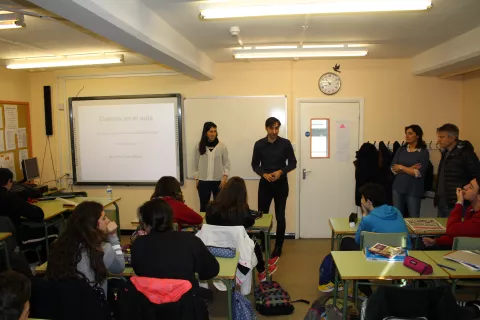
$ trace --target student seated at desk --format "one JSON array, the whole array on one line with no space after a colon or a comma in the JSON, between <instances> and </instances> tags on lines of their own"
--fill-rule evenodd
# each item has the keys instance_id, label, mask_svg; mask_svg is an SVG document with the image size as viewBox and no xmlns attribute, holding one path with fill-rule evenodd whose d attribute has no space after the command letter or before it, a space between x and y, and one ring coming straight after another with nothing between
<instances>
[{"instance_id":1,"label":"student seated at desk","mask_svg":"<svg viewBox=\"0 0 480 320\"><path fill-rule=\"evenodd\" d=\"M4 168L0 168L0 215L10 218L17 232L17 242L22 245L33 242L44 242L45 232L44 228L30 228L22 225L22 217L26 218L33 221L43 221L44 215L42 209L23 200L15 193L10 191L13 184L13 173L8 169ZM58 228L52 227L48 229L49 237L58 237Z\"/></svg>"},{"instance_id":2,"label":"student seated at desk","mask_svg":"<svg viewBox=\"0 0 480 320\"><path fill-rule=\"evenodd\" d=\"M8 271L0 274L0 319L5 320L27 320L29 315L30 306L29 301L31 293L31 284L27 277L14 271Z\"/></svg>"},{"instance_id":3,"label":"student seated at desk","mask_svg":"<svg viewBox=\"0 0 480 320\"><path fill-rule=\"evenodd\" d=\"M66 229L52 245L48 262L46 273L48 280L59 281L72 278L86 280L92 287L104 289L99 291L100 296L103 293L106 298L108 288L107 279L107 273L121 274L125 267L125 262L124 257L116 231L117 227L115 223L109 220L106 216L102 205L96 202L91 201L87 201L79 204L73 211L71 216L68 221Z\"/></svg>"},{"instance_id":4,"label":"student seated at desk","mask_svg":"<svg viewBox=\"0 0 480 320\"><path fill-rule=\"evenodd\" d=\"M203 298L204 289L199 287L195 274L198 274L199 280L207 280L216 276L219 272L219 264L215 257L211 254L201 240L191 233L173 231L173 218L172 209L164 199L155 199L147 202L139 208L139 220L143 221L147 234L136 239L131 248L131 263L139 284L146 280L149 284L147 290L133 284L136 280L129 282L128 291L119 297L122 307L126 310L121 312L123 319L147 319L144 314L157 315L156 319L208 319L208 311L206 302ZM170 293L181 290L179 304L172 305L166 297L171 298ZM191 289L185 291L185 281L178 281L173 287L161 285L165 282L172 279L185 280ZM159 301L157 308L148 301ZM157 278L148 280L144 278Z\"/></svg>"},{"instance_id":5,"label":"student seated at desk","mask_svg":"<svg viewBox=\"0 0 480 320\"><path fill-rule=\"evenodd\" d=\"M457 187L457 202L447 221L446 234L436 239L425 237L423 239L424 246L428 248L449 250L452 248L454 237L480 237L480 178L472 179L469 184L465 185L462 189ZM471 204L466 211L465 219L462 222L462 216L464 205L464 200L468 200Z\"/></svg>"},{"instance_id":6,"label":"student seated at desk","mask_svg":"<svg viewBox=\"0 0 480 320\"><path fill-rule=\"evenodd\" d=\"M206 213L206 222L211 225L226 226L244 226L246 229L253 226L255 222L255 218L251 215L251 211L248 205L246 185L243 179L239 177L232 177L227 182L214 201L210 202L207 206ZM255 241L255 252L258 262L256 266L258 273L258 277L261 282L266 281L265 261L263 257L261 248L259 244ZM269 275L273 274L277 269L277 264L280 256L269 259Z\"/></svg>"}]
</instances>

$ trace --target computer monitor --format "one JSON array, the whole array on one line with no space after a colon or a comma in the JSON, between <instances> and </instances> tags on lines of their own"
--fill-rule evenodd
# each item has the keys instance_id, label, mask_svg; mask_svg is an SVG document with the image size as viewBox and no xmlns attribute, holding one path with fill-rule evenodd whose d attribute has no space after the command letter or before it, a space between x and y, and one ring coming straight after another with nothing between
<instances>
[{"instance_id":1,"label":"computer monitor","mask_svg":"<svg viewBox=\"0 0 480 320\"><path fill-rule=\"evenodd\" d=\"M35 158L31 158L23 160L22 162L22 166L24 177L24 179L28 181L29 180L35 179L40 177L38 162L36 156Z\"/></svg>"}]
</instances>

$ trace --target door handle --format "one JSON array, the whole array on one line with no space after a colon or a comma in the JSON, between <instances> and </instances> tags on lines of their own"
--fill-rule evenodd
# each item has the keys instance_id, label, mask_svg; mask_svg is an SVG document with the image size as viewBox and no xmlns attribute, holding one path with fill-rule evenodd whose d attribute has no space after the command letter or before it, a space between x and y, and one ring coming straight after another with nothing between
<instances>
[{"instance_id":1,"label":"door handle","mask_svg":"<svg viewBox=\"0 0 480 320\"><path fill-rule=\"evenodd\" d=\"M306 179L307 173L311 173L311 170L309 170L303 169L302 171L302 175L303 179Z\"/></svg>"}]
</instances>

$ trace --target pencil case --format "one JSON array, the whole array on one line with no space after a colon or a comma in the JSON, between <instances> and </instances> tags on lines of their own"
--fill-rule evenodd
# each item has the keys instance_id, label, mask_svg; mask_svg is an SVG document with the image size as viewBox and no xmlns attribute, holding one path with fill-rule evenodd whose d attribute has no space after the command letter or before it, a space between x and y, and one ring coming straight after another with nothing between
<instances>
[{"instance_id":1,"label":"pencil case","mask_svg":"<svg viewBox=\"0 0 480 320\"><path fill-rule=\"evenodd\" d=\"M404 265L405 266L417 272L421 275L428 275L433 273L433 267L429 264L415 258L411 256L406 256L403 263Z\"/></svg>"}]
</instances>

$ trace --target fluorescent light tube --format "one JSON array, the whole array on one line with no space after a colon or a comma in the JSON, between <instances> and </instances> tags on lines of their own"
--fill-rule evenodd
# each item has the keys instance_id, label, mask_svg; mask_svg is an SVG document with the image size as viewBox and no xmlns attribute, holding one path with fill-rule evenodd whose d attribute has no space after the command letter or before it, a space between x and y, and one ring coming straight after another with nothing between
<instances>
[{"instance_id":1,"label":"fluorescent light tube","mask_svg":"<svg viewBox=\"0 0 480 320\"><path fill-rule=\"evenodd\" d=\"M117 64L123 62L123 55L101 55L93 56L89 55L87 56L72 56L64 58L40 59L11 60L7 62L6 68L10 69L23 69L46 68L56 67L79 66L97 65L110 64Z\"/></svg>"},{"instance_id":2,"label":"fluorescent light tube","mask_svg":"<svg viewBox=\"0 0 480 320\"><path fill-rule=\"evenodd\" d=\"M296 51L289 51L267 52L258 52L238 53L234 53L234 57L237 59L257 59L280 58L302 58L325 57L353 57L366 56L369 51L303 51L300 50Z\"/></svg>"},{"instance_id":3,"label":"fluorescent light tube","mask_svg":"<svg viewBox=\"0 0 480 320\"><path fill-rule=\"evenodd\" d=\"M16 20L12 20L2 21L0 19L0 29L12 29L21 28L23 27L22 24L17 23L17 21Z\"/></svg>"},{"instance_id":4,"label":"fluorescent light tube","mask_svg":"<svg viewBox=\"0 0 480 320\"><path fill-rule=\"evenodd\" d=\"M260 50L267 50L290 49L296 49L299 47L296 45L282 45L284 46L278 45L280 46L255 46L255 49Z\"/></svg>"},{"instance_id":5,"label":"fluorescent light tube","mask_svg":"<svg viewBox=\"0 0 480 320\"><path fill-rule=\"evenodd\" d=\"M307 49L324 48L344 48L344 45L342 44L334 44L328 45L329 44L325 45L304 45L301 47Z\"/></svg>"},{"instance_id":6,"label":"fluorescent light tube","mask_svg":"<svg viewBox=\"0 0 480 320\"><path fill-rule=\"evenodd\" d=\"M367 44L348 44L347 47L350 48L355 48L366 47L370 46Z\"/></svg>"},{"instance_id":7,"label":"fluorescent light tube","mask_svg":"<svg viewBox=\"0 0 480 320\"><path fill-rule=\"evenodd\" d=\"M432 0L345 0L347 1L338 0L336 1L310 2L300 3L283 3L270 5L265 4L246 6L230 6L224 5L216 7L207 8L201 11L199 15L200 19L212 19L235 18L248 17L271 16L285 15L308 14L348 13L363 12L407 11L427 10L432 4Z\"/></svg>"}]
</instances>

